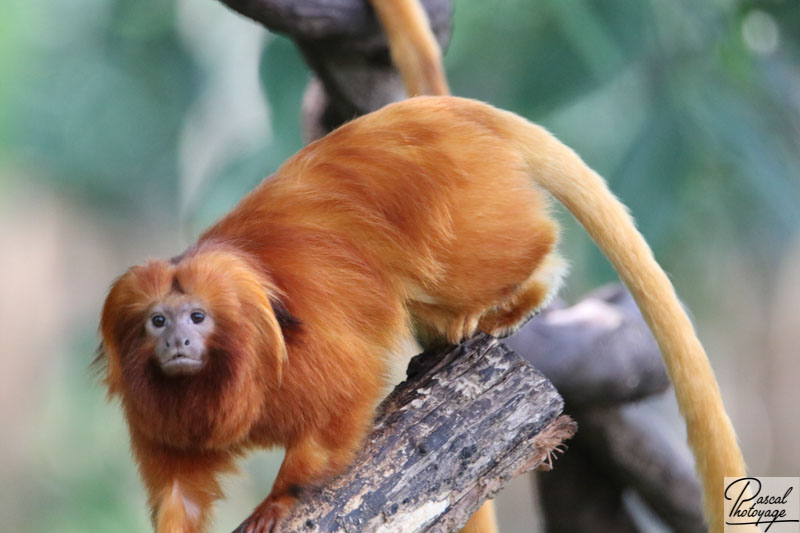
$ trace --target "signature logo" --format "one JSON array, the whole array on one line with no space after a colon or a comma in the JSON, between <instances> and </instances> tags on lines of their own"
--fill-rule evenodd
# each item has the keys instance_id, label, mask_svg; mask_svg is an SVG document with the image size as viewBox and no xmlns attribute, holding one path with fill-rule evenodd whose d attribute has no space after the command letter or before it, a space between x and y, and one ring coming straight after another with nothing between
<instances>
[{"instance_id":1,"label":"signature logo","mask_svg":"<svg viewBox=\"0 0 800 533\"><path fill-rule=\"evenodd\" d=\"M755 477L733 478L726 477L724 485L725 521L725 532L734 532L742 528L736 526L758 526L762 531L776 533L800 533L800 478L780 477Z\"/></svg>"}]
</instances>

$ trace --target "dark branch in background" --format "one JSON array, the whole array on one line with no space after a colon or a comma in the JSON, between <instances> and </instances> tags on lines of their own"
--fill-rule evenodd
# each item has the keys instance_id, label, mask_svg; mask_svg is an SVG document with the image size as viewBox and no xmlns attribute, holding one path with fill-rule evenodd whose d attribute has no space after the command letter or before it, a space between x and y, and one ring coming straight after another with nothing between
<instances>
[{"instance_id":1,"label":"dark branch in background","mask_svg":"<svg viewBox=\"0 0 800 533\"><path fill-rule=\"evenodd\" d=\"M521 358L489 336L480 335L458 346L424 353L413 360L409 368L410 377L387 398L373 430L355 461L346 472L321 488L304 493L281 531L304 532L352 531L357 532L450 532L460 528L487 497L491 497L517 475L541 466L549 468L552 457L575 430L575 423L562 414L563 401L550 382Z\"/></svg>"},{"instance_id":2,"label":"dark branch in background","mask_svg":"<svg viewBox=\"0 0 800 533\"><path fill-rule=\"evenodd\" d=\"M272 31L284 34L293 39L318 78L311 81L304 97L304 135L307 142L320 137L343 122L406 97L403 83L391 62L385 37L368 3L364 0L220 0L236 11L260 23ZM451 34L451 0L422 0L441 49L445 50Z\"/></svg>"},{"instance_id":3,"label":"dark branch in background","mask_svg":"<svg viewBox=\"0 0 800 533\"><path fill-rule=\"evenodd\" d=\"M504 341L552 380L571 408L581 409L587 406L611 405L638 400L667 390L669 382L659 350L632 297L621 285L613 284L589 293L579 303L567 308L557 303L528 323L518 333Z\"/></svg>"},{"instance_id":4,"label":"dark branch in background","mask_svg":"<svg viewBox=\"0 0 800 533\"><path fill-rule=\"evenodd\" d=\"M566 401L566 410L578 423L580 429L554 471L538 476L547 532L622 532L639 530L623 500L625 491L633 491L668 527L681 532L704 532L700 490L688 449L654 414L652 407L638 401L661 393L668 388L668 379L657 347L630 294L617 284L597 290L572 307L553 307L531 321L506 343L550 378Z\"/></svg>"}]
</instances>

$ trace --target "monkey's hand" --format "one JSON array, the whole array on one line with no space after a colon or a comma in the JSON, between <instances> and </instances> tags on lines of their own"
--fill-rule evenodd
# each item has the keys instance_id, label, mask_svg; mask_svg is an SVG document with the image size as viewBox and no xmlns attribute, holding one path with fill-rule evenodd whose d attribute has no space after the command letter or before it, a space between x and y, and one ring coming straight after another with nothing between
<instances>
[{"instance_id":1,"label":"monkey's hand","mask_svg":"<svg viewBox=\"0 0 800 533\"><path fill-rule=\"evenodd\" d=\"M362 430L351 432L350 439L338 448L330 448L315 434L309 433L287 447L283 462L273 485L271 493L256 509L233 533L274 533L278 531L278 525L297 501L305 488L310 487L339 472L352 460L353 451L357 449L364 437L364 429L369 423L361 423L354 426ZM361 411L351 410L349 414L353 416L361 416L363 421L370 421L371 409Z\"/></svg>"},{"instance_id":2,"label":"monkey's hand","mask_svg":"<svg viewBox=\"0 0 800 533\"><path fill-rule=\"evenodd\" d=\"M294 504L297 498L287 495L276 497L270 496L265 499L254 511L233 533L274 533L278 531L277 526L280 521Z\"/></svg>"}]
</instances>

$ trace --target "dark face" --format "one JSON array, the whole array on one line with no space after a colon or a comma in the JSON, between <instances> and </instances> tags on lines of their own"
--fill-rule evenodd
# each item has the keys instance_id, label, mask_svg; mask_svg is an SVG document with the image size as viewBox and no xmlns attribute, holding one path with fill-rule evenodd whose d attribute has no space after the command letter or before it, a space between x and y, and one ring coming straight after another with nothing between
<instances>
[{"instance_id":1,"label":"dark face","mask_svg":"<svg viewBox=\"0 0 800 533\"><path fill-rule=\"evenodd\" d=\"M147 334L155 341L154 356L159 367L167 376L185 376L195 374L206 365L208 358L208 340L214 329L214 321L207 313L203 304L189 297L176 297L157 303L150 309L145 327Z\"/></svg>"}]
</instances>

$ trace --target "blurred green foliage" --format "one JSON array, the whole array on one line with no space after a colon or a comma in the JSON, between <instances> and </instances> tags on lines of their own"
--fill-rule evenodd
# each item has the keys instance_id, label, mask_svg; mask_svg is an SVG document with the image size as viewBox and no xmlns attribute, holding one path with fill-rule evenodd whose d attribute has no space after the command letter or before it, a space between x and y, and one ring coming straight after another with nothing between
<instances>
[{"instance_id":1,"label":"blurred green foliage","mask_svg":"<svg viewBox=\"0 0 800 533\"><path fill-rule=\"evenodd\" d=\"M26 4L12 2L29 31L19 34L17 66L15 74L3 76L7 94L13 105L8 111L7 129L11 131L6 149L58 187L91 197L92 203L102 210L126 208L142 203L157 203L162 209L176 202L176 151L181 124L199 83L197 70L180 44L176 35L174 6L163 1L116 2L77 0Z\"/></svg>"},{"instance_id":2,"label":"blurred green foliage","mask_svg":"<svg viewBox=\"0 0 800 533\"><path fill-rule=\"evenodd\" d=\"M259 68L259 77L263 87L265 100L271 112L272 139L252 152L240 157L233 158L210 179L197 202L193 213L188 213L189 219L186 223L199 232L242 197L245 193L278 168L280 164L302 147L300 124L300 109L303 92L309 76L300 54L289 39L280 37L273 40L264 48Z\"/></svg>"},{"instance_id":3,"label":"blurred green foliage","mask_svg":"<svg viewBox=\"0 0 800 533\"><path fill-rule=\"evenodd\" d=\"M691 288L702 287L711 253L728 249L749 250L768 275L775 259L800 223L800 2L785 0L639 1L535 0L456 0L454 35L445 60L454 94L482 99L546 125L610 180L612 188L631 208L663 263ZM175 4L162 0L50 0L46 3L5 0L0 6L0 166L24 168L28 177L90 206L99 220L134 225L159 210L179 221L181 137L194 103L209 80L182 35ZM139 490L124 444L108 441L107 436L125 434L119 415L97 410L98 389L88 387L84 365L93 341L95 324L89 324L69 344L75 362L49 391L34 452L43 462L19 491L30 504L19 507L10 524L26 523L25 531L139 531L147 525L142 496L125 498ZM229 158L213 170L179 223L190 226L190 238L300 147L299 106L308 71L289 40L266 39L259 71L272 135L260 146ZM566 245L575 265L571 283L582 289L614 276L579 231L567 229ZM703 290L688 296L691 304L703 299ZM36 511L41 501L48 502L47 513Z\"/></svg>"}]
</instances>

